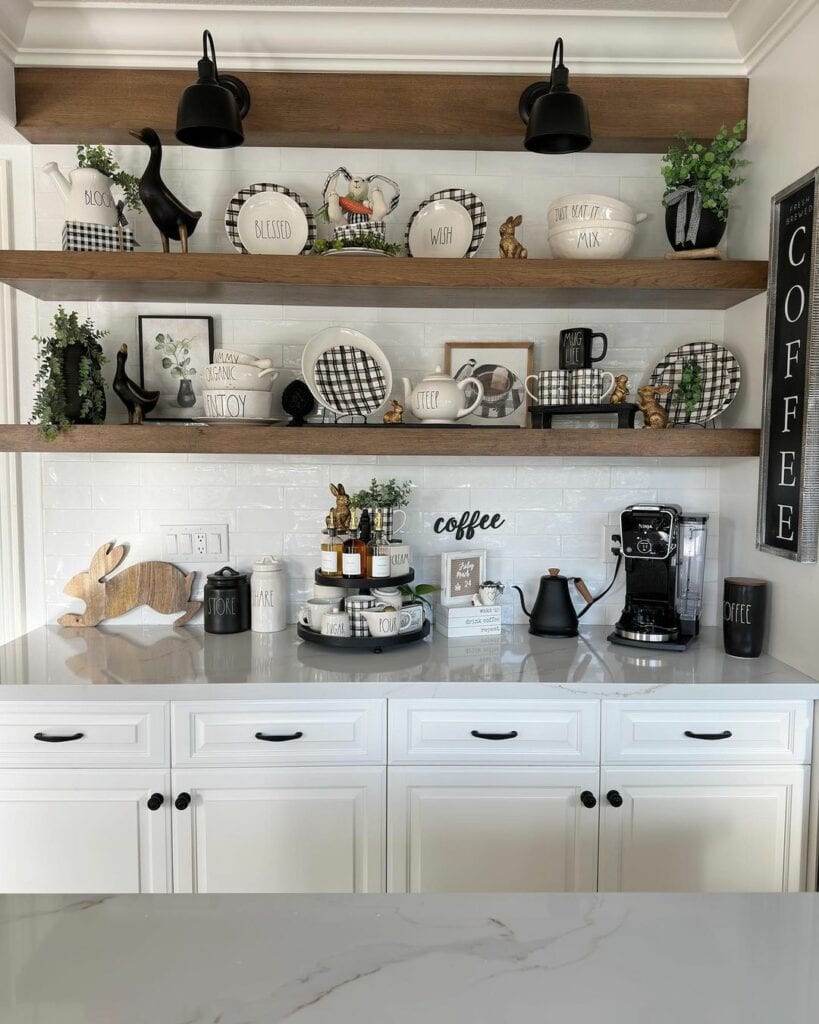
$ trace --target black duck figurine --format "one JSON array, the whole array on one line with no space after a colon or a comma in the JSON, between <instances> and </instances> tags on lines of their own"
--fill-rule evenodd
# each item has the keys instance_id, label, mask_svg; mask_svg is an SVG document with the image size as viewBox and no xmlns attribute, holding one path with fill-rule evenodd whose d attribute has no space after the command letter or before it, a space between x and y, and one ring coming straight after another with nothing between
<instances>
[{"instance_id":1,"label":"black duck figurine","mask_svg":"<svg viewBox=\"0 0 819 1024\"><path fill-rule=\"evenodd\" d=\"M190 211L178 200L162 181L160 170L162 154L162 146L159 136L153 128L143 128L140 132L130 131L131 135L150 147L151 156L140 181L139 196L154 224L160 232L163 252L169 252L169 239L180 240L183 252L188 252L188 239L193 233L202 213Z\"/></svg>"},{"instance_id":2,"label":"black duck figurine","mask_svg":"<svg viewBox=\"0 0 819 1024\"><path fill-rule=\"evenodd\" d=\"M113 389L128 410L128 423L133 424L142 424L144 415L150 413L156 406L160 396L160 391L149 391L142 388L128 377L125 367L128 355L127 345L123 343L120 347L116 357L117 367L113 382Z\"/></svg>"}]
</instances>

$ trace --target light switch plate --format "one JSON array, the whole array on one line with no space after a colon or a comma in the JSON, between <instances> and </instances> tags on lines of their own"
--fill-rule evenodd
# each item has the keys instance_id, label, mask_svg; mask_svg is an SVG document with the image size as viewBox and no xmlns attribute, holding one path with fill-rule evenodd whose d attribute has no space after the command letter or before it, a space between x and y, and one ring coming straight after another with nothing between
<instances>
[{"instance_id":1,"label":"light switch plate","mask_svg":"<svg viewBox=\"0 0 819 1024\"><path fill-rule=\"evenodd\" d=\"M228 524L190 525L174 525L162 526L164 552L167 558L187 563L225 561L229 558Z\"/></svg>"}]
</instances>

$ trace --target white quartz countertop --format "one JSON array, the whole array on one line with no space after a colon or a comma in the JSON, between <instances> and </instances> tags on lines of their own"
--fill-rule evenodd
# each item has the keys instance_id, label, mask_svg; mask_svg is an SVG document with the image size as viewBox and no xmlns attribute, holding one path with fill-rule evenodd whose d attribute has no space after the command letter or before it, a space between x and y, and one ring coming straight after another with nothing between
<instances>
[{"instance_id":1,"label":"white quartz countertop","mask_svg":"<svg viewBox=\"0 0 819 1024\"><path fill-rule=\"evenodd\" d=\"M0 647L0 700L39 699L189 699L304 697L588 697L655 696L670 699L819 699L819 683L767 655L751 661L726 657L718 630L707 628L686 653L665 653L616 647L608 643L606 627L585 627L578 639L550 639L530 636L524 627L506 627L501 637L450 640L436 635L431 640L378 654L325 649L299 640L294 629L275 634L210 635L197 628L144 627L66 628L48 625Z\"/></svg>"},{"instance_id":2,"label":"white quartz countertop","mask_svg":"<svg viewBox=\"0 0 819 1024\"><path fill-rule=\"evenodd\" d=\"M521 1022L704 1024L811 1024L819 1018L819 897L812 895L509 894L505 895L361 896L129 896L90 898L46 896L0 896L0 1020L5 1024L329 1024L511 1024Z\"/></svg>"}]
</instances>

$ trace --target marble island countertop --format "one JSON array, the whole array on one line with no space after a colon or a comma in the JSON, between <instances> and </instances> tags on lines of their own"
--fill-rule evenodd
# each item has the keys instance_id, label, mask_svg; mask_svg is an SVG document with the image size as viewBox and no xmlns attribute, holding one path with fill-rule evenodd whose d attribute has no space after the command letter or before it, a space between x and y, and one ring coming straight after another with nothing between
<instances>
[{"instance_id":1,"label":"marble island countertop","mask_svg":"<svg viewBox=\"0 0 819 1024\"><path fill-rule=\"evenodd\" d=\"M606 642L607 627L585 627L577 639L550 639L530 636L524 627L506 627L501 637L449 640L436 634L431 640L379 654L347 652L323 648L300 641L292 627L282 633L215 636L196 628L176 630L163 626L77 629L47 626L0 647L0 700L39 699L189 699L304 697L615 697L619 696L712 699L819 699L819 682L768 656L746 661L725 656L717 629L707 629L686 653L667 653L616 647Z\"/></svg>"},{"instance_id":2,"label":"marble island countertop","mask_svg":"<svg viewBox=\"0 0 819 1024\"><path fill-rule=\"evenodd\" d=\"M395 1024L499 1024L548 1021L594 1024L719 1022L723 1024L808 1024L819 1016L819 897L813 895L551 894L413 896L122 896L116 897L0 896L0 1020L5 1024L347 1024L382 1021Z\"/></svg>"}]
</instances>

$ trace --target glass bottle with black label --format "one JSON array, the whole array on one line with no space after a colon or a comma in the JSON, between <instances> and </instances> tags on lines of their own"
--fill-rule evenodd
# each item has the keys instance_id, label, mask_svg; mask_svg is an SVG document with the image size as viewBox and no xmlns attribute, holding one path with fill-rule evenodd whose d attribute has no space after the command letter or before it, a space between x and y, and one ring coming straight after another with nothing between
<instances>
[{"instance_id":1,"label":"glass bottle with black label","mask_svg":"<svg viewBox=\"0 0 819 1024\"><path fill-rule=\"evenodd\" d=\"M368 575L374 579L389 578L391 571L390 546L384 534L382 524L382 518L380 510L376 510L373 533L372 537L367 547Z\"/></svg>"},{"instance_id":2,"label":"glass bottle with black label","mask_svg":"<svg viewBox=\"0 0 819 1024\"><path fill-rule=\"evenodd\" d=\"M342 573L345 578L360 578L366 574L366 563L367 547L365 542L360 538L356 511L354 508L351 513L349 536L342 546Z\"/></svg>"},{"instance_id":3,"label":"glass bottle with black label","mask_svg":"<svg viewBox=\"0 0 819 1024\"><path fill-rule=\"evenodd\" d=\"M338 577L342 576L342 544L337 535L334 512L330 511L328 518L328 525L326 536L321 545L321 573L327 576Z\"/></svg>"}]
</instances>

